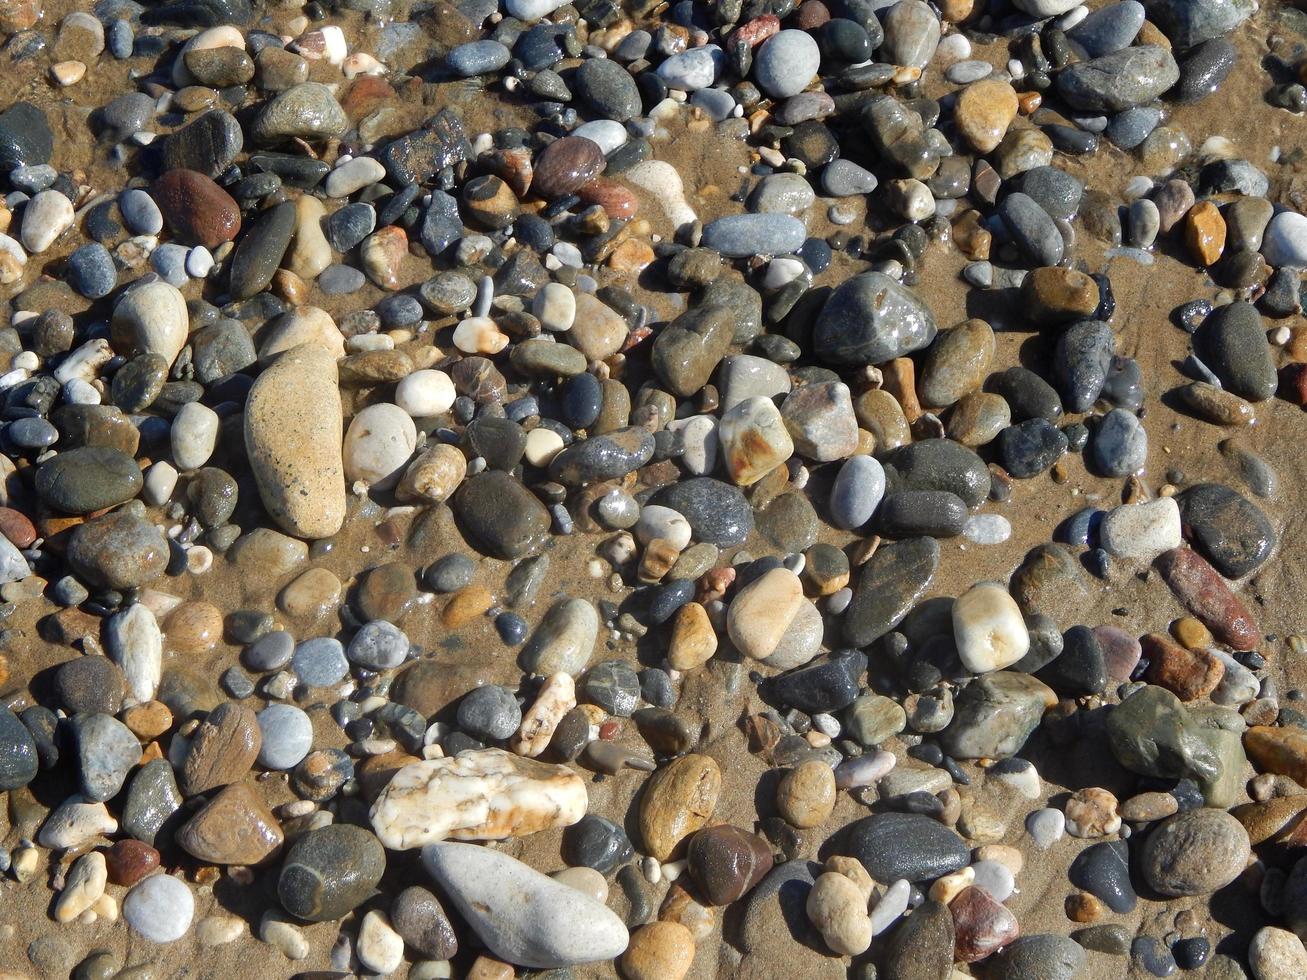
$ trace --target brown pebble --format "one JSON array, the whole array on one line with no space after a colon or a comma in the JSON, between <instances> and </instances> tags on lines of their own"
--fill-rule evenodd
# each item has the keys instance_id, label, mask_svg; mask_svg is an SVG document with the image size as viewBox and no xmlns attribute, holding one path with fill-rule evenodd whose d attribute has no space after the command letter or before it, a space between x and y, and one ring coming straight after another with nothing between
<instances>
[{"instance_id":1,"label":"brown pebble","mask_svg":"<svg viewBox=\"0 0 1307 980\"><path fill-rule=\"evenodd\" d=\"M251 769L261 747L261 734L255 714L250 708L233 702L224 702L216 707L195 730L182 769L181 785L185 795L190 796L235 782Z\"/></svg>"},{"instance_id":2,"label":"brown pebble","mask_svg":"<svg viewBox=\"0 0 1307 980\"><path fill-rule=\"evenodd\" d=\"M1294 728L1282 728L1266 726L1256 726L1244 732L1244 746L1250 760L1260 771L1289 776L1300 784L1307 785L1307 732Z\"/></svg>"},{"instance_id":3,"label":"brown pebble","mask_svg":"<svg viewBox=\"0 0 1307 980\"><path fill-rule=\"evenodd\" d=\"M466 975L466 980L511 980L515 975L515 969L508 964L485 955L480 955L473 963L471 968Z\"/></svg>"},{"instance_id":4,"label":"brown pebble","mask_svg":"<svg viewBox=\"0 0 1307 980\"><path fill-rule=\"evenodd\" d=\"M211 603L200 601L190 601L179 606L165 619L164 628L168 649L183 654L200 654L212 650L221 638L223 630L223 619L221 611Z\"/></svg>"},{"instance_id":5,"label":"brown pebble","mask_svg":"<svg viewBox=\"0 0 1307 980\"><path fill-rule=\"evenodd\" d=\"M451 629L458 629L482 616L494 604L494 597L485 587L477 585L469 585L454 593L443 609L440 616L443 625Z\"/></svg>"},{"instance_id":6,"label":"brown pebble","mask_svg":"<svg viewBox=\"0 0 1307 980\"><path fill-rule=\"evenodd\" d=\"M692 837L686 851L689 873L700 894L710 905L725 906L737 901L750 891L773 867L772 849L763 838L733 826L723 824L701 830Z\"/></svg>"},{"instance_id":7,"label":"brown pebble","mask_svg":"<svg viewBox=\"0 0 1307 980\"><path fill-rule=\"evenodd\" d=\"M226 242L234 240L241 227L240 209L234 199L208 176L193 170L175 169L164 172L155 182L150 191L173 235L183 244L203 246L211 250Z\"/></svg>"},{"instance_id":8,"label":"brown pebble","mask_svg":"<svg viewBox=\"0 0 1307 980\"><path fill-rule=\"evenodd\" d=\"M173 715L167 705L159 701L150 701L127 708L123 713L122 720L132 733L142 740L147 741L157 738L169 730L173 722Z\"/></svg>"},{"instance_id":9,"label":"brown pebble","mask_svg":"<svg viewBox=\"0 0 1307 980\"><path fill-rule=\"evenodd\" d=\"M1171 633L1180 644L1190 650L1204 650L1210 648L1214 642L1212 634L1203 624L1193 617L1187 616L1179 618L1172 622L1170 629Z\"/></svg>"},{"instance_id":10,"label":"brown pebble","mask_svg":"<svg viewBox=\"0 0 1307 980\"><path fill-rule=\"evenodd\" d=\"M1104 903L1096 897L1087 893L1076 893L1067 897L1065 901L1065 911L1067 918L1074 922L1081 923L1092 923L1099 920L1104 914L1106 909Z\"/></svg>"},{"instance_id":11,"label":"brown pebble","mask_svg":"<svg viewBox=\"0 0 1307 980\"><path fill-rule=\"evenodd\" d=\"M157 850L144 842L132 839L124 839L114 843L105 853L109 881L116 885L129 887L147 876L160 865L160 855Z\"/></svg>"},{"instance_id":12,"label":"brown pebble","mask_svg":"<svg viewBox=\"0 0 1307 980\"><path fill-rule=\"evenodd\" d=\"M777 786L776 797L777 810L784 819L793 826L802 829L820 826L831 814L837 799L837 792L834 773L830 766L819 760L809 760L786 772Z\"/></svg>"},{"instance_id":13,"label":"brown pebble","mask_svg":"<svg viewBox=\"0 0 1307 980\"><path fill-rule=\"evenodd\" d=\"M573 193L602 173L606 164L602 150L594 141L578 136L566 136L548 145L536 159L531 188L532 193L541 198L550 199L566 196Z\"/></svg>"},{"instance_id":14,"label":"brown pebble","mask_svg":"<svg viewBox=\"0 0 1307 980\"><path fill-rule=\"evenodd\" d=\"M23 549L30 547L38 536L36 528L28 517L15 509L7 507L0 507L0 531L16 548Z\"/></svg>"},{"instance_id":15,"label":"brown pebble","mask_svg":"<svg viewBox=\"0 0 1307 980\"><path fill-rule=\"evenodd\" d=\"M257 791L247 783L235 783L228 786L206 803L176 834L177 842L192 856L211 864L257 865L277 852L283 843L284 837L281 827Z\"/></svg>"},{"instance_id":16,"label":"brown pebble","mask_svg":"<svg viewBox=\"0 0 1307 980\"><path fill-rule=\"evenodd\" d=\"M1219 683L1225 672L1224 663L1206 650L1190 650L1174 642L1168 635L1153 632L1141 638L1142 654L1150 660L1146 676L1149 682L1166 688L1183 701L1192 701L1209 695Z\"/></svg>"},{"instance_id":17,"label":"brown pebble","mask_svg":"<svg viewBox=\"0 0 1307 980\"><path fill-rule=\"evenodd\" d=\"M645 851L660 861L668 860L677 852L685 839L705 825L715 809L722 782L721 770L712 758L699 754L688 754L659 769L646 783L640 801L638 819L639 836Z\"/></svg>"},{"instance_id":18,"label":"brown pebble","mask_svg":"<svg viewBox=\"0 0 1307 980\"><path fill-rule=\"evenodd\" d=\"M954 920L956 959L966 963L977 962L1017 938L1020 929L1013 913L982 889L974 886L968 886L959 893L947 907Z\"/></svg>"},{"instance_id":19,"label":"brown pebble","mask_svg":"<svg viewBox=\"0 0 1307 980\"><path fill-rule=\"evenodd\" d=\"M1208 627L1217 639L1239 651L1255 650L1262 639L1262 634L1252 615L1211 565L1193 550L1182 547L1163 553L1155 564L1176 597L1191 613Z\"/></svg>"}]
</instances>

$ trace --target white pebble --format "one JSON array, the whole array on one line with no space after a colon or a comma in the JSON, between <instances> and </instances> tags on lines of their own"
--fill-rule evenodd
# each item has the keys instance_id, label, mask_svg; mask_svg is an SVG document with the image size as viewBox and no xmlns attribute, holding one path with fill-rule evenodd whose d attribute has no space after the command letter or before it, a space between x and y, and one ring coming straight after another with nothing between
<instances>
[{"instance_id":1,"label":"white pebble","mask_svg":"<svg viewBox=\"0 0 1307 980\"><path fill-rule=\"evenodd\" d=\"M433 369L422 369L409 374L397 384L395 392L395 404L414 418L425 418L441 415L448 411L458 395L453 382L445 372Z\"/></svg>"}]
</instances>

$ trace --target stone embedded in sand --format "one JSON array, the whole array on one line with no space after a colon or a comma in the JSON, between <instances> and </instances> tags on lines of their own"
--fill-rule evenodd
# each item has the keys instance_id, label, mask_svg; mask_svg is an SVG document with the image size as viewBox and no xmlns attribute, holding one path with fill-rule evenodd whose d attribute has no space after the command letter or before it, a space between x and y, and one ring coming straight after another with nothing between
<instances>
[{"instance_id":1,"label":"stone embedded in sand","mask_svg":"<svg viewBox=\"0 0 1307 980\"><path fill-rule=\"evenodd\" d=\"M546 829L569 826L584 817L588 806L586 787L581 778L567 768L518 757L497 748L466 751L455 757L414 762L398 771L370 809L372 826L386 848L403 850L451 838L457 840L493 840L524 836Z\"/></svg>"},{"instance_id":2,"label":"stone embedded in sand","mask_svg":"<svg viewBox=\"0 0 1307 980\"><path fill-rule=\"evenodd\" d=\"M304 344L283 354L257 378L248 395L245 414L245 443L251 468L266 510L284 530L301 538L323 538L336 534L344 523L346 501L342 454L342 415L335 360L328 351Z\"/></svg>"},{"instance_id":3,"label":"stone embedded in sand","mask_svg":"<svg viewBox=\"0 0 1307 980\"><path fill-rule=\"evenodd\" d=\"M426 845L421 855L424 865L478 937L495 956L514 965L546 969L560 968L617 957L626 949L630 938L624 923L602 903L572 887L549 878L512 857L483 847L446 842Z\"/></svg>"},{"instance_id":4,"label":"stone embedded in sand","mask_svg":"<svg viewBox=\"0 0 1307 980\"><path fill-rule=\"evenodd\" d=\"M645 785L639 808L638 826L645 850L660 861L665 861L673 855L685 839L704 826L711 817L721 789L722 775L717 763L709 756L689 753L654 773Z\"/></svg>"},{"instance_id":5,"label":"stone embedded in sand","mask_svg":"<svg viewBox=\"0 0 1307 980\"><path fill-rule=\"evenodd\" d=\"M1005 588L993 582L982 582L973 586L955 600L952 609L952 623L959 657L966 668L976 674L1002 669L1015 663L1025 656L1029 648L1030 638L1018 605Z\"/></svg>"}]
</instances>

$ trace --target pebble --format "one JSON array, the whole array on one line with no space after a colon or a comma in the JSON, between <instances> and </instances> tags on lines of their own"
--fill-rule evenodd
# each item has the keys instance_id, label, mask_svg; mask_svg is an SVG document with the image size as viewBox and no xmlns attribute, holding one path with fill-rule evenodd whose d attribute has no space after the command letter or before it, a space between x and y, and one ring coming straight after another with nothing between
<instances>
[{"instance_id":1,"label":"pebble","mask_svg":"<svg viewBox=\"0 0 1307 980\"><path fill-rule=\"evenodd\" d=\"M993 583L980 583L970 588L954 602L952 613L954 635L959 657L966 668L974 673L983 673L1009 666L1024 657L1029 648L1029 635L1016 602L1003 587Z\"/></svg>"},{"instance_id":2,"label":"pebble","mask_svg":"<svg viewBox=\"0 0 1307 980\"><path fill-rule=\"evenodd\" d=\"M370 898L385 869L385 854L377 839L361 827L344 824L333 824L310 831L297 839L286 854L277 883L278 898L285 909L300 919L316 922L341 918Z\"/></svg>"},{"instance_id":3,"label":"pebble","mask_svg":"<svg viewBox=\"0 0 1307 980\"><path fill-rule=\"evenodd\" d=\"M795 252L802 246L807 236L806 228L802 221L789 214L734 214L716 219L704 227L703 244L728 257L743 257L763 254L782 255Z\"/></svg>"},{"instance_id":4,"label":"pebble","mask_svg":"<svg viewBox=\"0 0 1307 980\"><path fill-rule=\"evenodd\" d=\"M902 878L915 882L933 879L968 865L969 855L963 840L955 833L931 818L920 814L890 812L862 818L848 827L844 850L861 862L874 880L892 882Z\"/></svg>"},{"instance_id":5,"label":"pebble","mask_svg":"<svg viewBox=\"0 0 1307 980\"><path fill-rule=\"evenodd\" d=\"M447 842L427 845L422 851L423 864L485 946L498 958L519 966L552 969L616 957L626 950L631 937L620 919L603 904L573 888L557 882L509 856L472 845Z\"/></svg>"},{"instance_id":6,"label":"pebble","mask_svg":"<svg viewBox=\"0 0 1307 980\"><path fill-rule=\"evenodd\" d=\"M245 445L260 496L271 517L288 533L308 538L329 537L340 529L345 517L344 467L340 449L343 426L338 407L340 398L334 360L325 349L303 346L280 357L259 376L249 393L245 415Z\"/></svg>"},{"instance_id":7,"label":"pebble","mask_svg":"<svg viewBox=\"0 0 1307 980\"><path fill-rule=\"evenodd\" d=\"M146 878L134 886L124 897L122 909L124 919L134 931L150 942L164 944L179 940L189 931L194 914L194 897L188 886L177 878L163 873Z\"/></svg>"},{"instance_id":8,"label":"pebble","mask_svg":"<svg viewBox=\"0 0 1307 980\"><path fill-rule=\"evenodd\" d=\"M299 763L308 753L312 745L313 737L312 722L306 713L293 705L271 704L257 714L261 738L261 744L257 758L258 764L269 770L289 770Z\"/></svg>"},{"instance_id":9,"label":"pebble","mask_svg":"<svg viewBox=\"0 0 1307 980\"><path fill-rule=\"evenodd\" d=\"M822 56L817 43L809 33L799 30L781 30L762 43L754 60L754 74L760 88L772 98L783 99L799 94L815 79Z\"/></svg>"}]
</instances>

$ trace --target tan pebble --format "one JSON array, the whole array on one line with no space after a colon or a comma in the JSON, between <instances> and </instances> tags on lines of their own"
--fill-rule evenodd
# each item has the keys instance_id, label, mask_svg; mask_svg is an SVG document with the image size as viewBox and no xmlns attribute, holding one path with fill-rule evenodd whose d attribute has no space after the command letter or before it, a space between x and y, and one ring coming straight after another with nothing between
<instances>
[{"instance_id":1,"label":"tan pebble","mask_svg":"<svg viewBox=\"0 0 1307 980\"><path fill-rule=\"evenodd\" d=\"M454 346L466 354L495 355L506 347L509 341L508 335L502 332L490 317L468 317L459 323L454 331L453 338Z\"/></svg>"},{"instance_id":2,"label":"tan pebble","mask_svg":"<svg viewBox=\"0 0 1307 980\"><path fill-rule=\"evenodd\" d=\"M286 269L278 269L273 274L270 290L276 295L294 305L300 305L306 302L309 297L309 288L301 277Z\"/></svg>"},{"instance_id":3,"label":"tan pebble","mask_svg":"<svg viewBox=\"0 0 1307 980\"><path fill-rule=\"evenodd\" d=\"M552 878L589 896L600 902L606 902L609 892L609 886L604 876L594 869L583 866L576 866L563 869L552 874Z\"/></svg>"},{"instance_id":4,"label":"tan pebble","mask_svg":"<svg viewBox=\"0 0 1307 980\"><path fill-rule=\"evenodd\" d=\"M407 467L396 488L396 494L399 499L439 503L449 498L466 477L467 461L462 451L455 446L443 442L419 454Z\"/></svg>"},{"instance_id":5,"label":"tan pebble","mask_svg":"<svg viewBox=\"0 0 1307 980\"><path fill-rule=\"evenodd\" d=\"M1145 792L1136 795L1122 802L1120 809L1122 819L1133 823L1141 823L1159 820L1178 812L1178 802L1172 794L1164 792ZM1307 806L1307 799L1303 802Z\"/></svg>"},{"instance_id":6,"label":"tan pebble","mask_svg":"<svg viewBox=\"0 0 1307 980\"><path fill-rule=\"evenodd\" d=\"M866 951L872 939L872 927L865 899L857 884L844 875L826 871L818 877L806 900L805 909L810 922L820 932L827 946L836 954L857 956Z\"/></svg>"},{"instance_id":7,"label":"tan pebble","mask_svg":"<svg viewBox=\"0 0 1307 980\"><path fill-rule=\"evenodd\" d=\"M370 280L382 289L392 290L400 287L399 268L408 250L408 238L403 229L397 226L391 225L370 234L360 247L360 257L363 270Z\"/></svg>"},{"instance_id":8,"label":"tan pebble","mask_svg":"<svg viewBox=\"0 0 1307 980\"><path fill-rule=\"evenodd\" d=\"M86 76L87 68L85 63L75 60L58 62L51 67L51 76L58 84L65 87L73 85L82 80Z\"/></svg>"},{"instance_id":9,"label":"tan pebble","mask_svg":"<svg viewBox=\"0 0 1307 980\"><path fill-rule=\"evenodd\" d=\"M608 258L607 263L610 268L620 273L637 274L651 264L657 258L649 243L632 238L625 241L612 251Z\"/></svg>"},{"instance_id":10,"label":"tan pebble","mask_svg":"<svg viewBox=\"0 0 1307 980\"><path fill-rule=\"evenodd\" d=\"M727 618L727 629L732 641L739 652L749 658L760 660L766 659L775 651L805 600L800 579L790 569L776 568L766 573L740 590L730 605Z\"/></svg>"},{"instance_id":11,"label":"tan pebble","mask_svg":"<svg viewBox=\"0 0 1307 980\"><path fill-rule=\"evenodd\" d=\"M1082 838L1095 838L1115 833L1121 826L1117 797L1105 789L1097 787L1089 787L1075 791L1065 804L1066 830L1072 836Z\"/></svg>"},{"instance_id":12,"label":"tan pebble","mask_svg":"<svg viewBox=\"0 0 1307 980\"><path fill-rule=\"evenodd\" d=\"M793 826L802 829L820 826L831 816L837 797L837 792L833 770L824 761L810 760L786 772L777 786L776 805L782 817Z\"/></svg>"},{"instance_id":13,"label":"tan pebble","mask_svg":"<svg viewBox=\"0 0 1307 980\"><path fill-rule=\"evenodd\" d=\"M1008 82L1000 78L990 77L969 85L958 95L954 118L959 131L971 146L980 153L989 153L997 147L1018 111L1017 93Z\"/></svg>"},{"instance_id":14,"label":"tan pebble","mask_svg":"<svg viewBox=\"0 0 1307 980\"><path fill-rule=\"evenodd\" d=\"M1285 980L1307 976L1307 951L1302 940L1293 932L1273 926L1263 926L1253 937L1249 947L1248 960L1255 980Z\"/></svg>"},{"instance_id":15,"label":"tan pebble","mask_svg":"<svg viewBox=\"0 0 1307 980\"><path fill-rule=\"evenodd\" d=\"M150 701L127 708L123 713L122 720L137 738L147 741L157 738L169 730L172 726L173 716L167 705L159 701Z\"/></svg>"},{"instance_id":16,"label":"tan pebble","mask_svg":"<svg viewBox=\"0 0 1307 980\"><path fill-rule=\"evenodd\" d=\"M480 955L473 963L471 968L466 975L466 980L511 980L515 975L515 969L508 964L485 955Z\"/></svg>"},{"instance_id":17,"label":"tan pebble","mask_svg":"<svg viewBox=\"0 0 1307 980\"><path fill-rule=\"evenodd\" d=\"M1224 251L1226 239L1226 223L1217 206L1212 201L1200 201L1190 208L1186 216L1184 233L1186 246L1191 256L1203 266L1210 266L1220 258Z\"/></svg>"},{"instance_id":18,"label":"tan pebble","mask_svg":"<svg viewBox=\"0 0 1307 980\"><path fill-rule=\"evenodd\" d=\"M716 651L718 644L717 636L704 606L695 601L681 607L676 614L668 651L668 663L674 669L682 671L692 670L705 664Z\"/></svg>"},{"instance_id":19,"label":"tan pebble","mask_svg":"<svg viewBox=\"0 0 1307 980\"><path fill-rule=\"evenodd\" d=\"M1105 907L1103 902L1093 895L1085 893L1077 893L1067 897L1065 901L1065 911L1067 918L1074 922L1081 923L1091 923L1100 919L1105 914Z\"/></svg>"},{"instance_id":20,"label":"tan pebble","mask_svg":"<svg viewBox=\"0 0 1307 980\"><path fill-rule=\"evenodd\" d=\"M975 849L974 856L976 861L993 861L1002 865L1006 868L1015 876L1019 876L1024 866L1024 856L1021 850L1010 845L996 844L986 844Z\"/></svg>"},{"instance_id":21,"label":"tan pebble","mask_svg":"<svg viewBox=\"0 0 1307 980\"><path fill-rule=\"evenodd\" d=\"M1197 619L1190 616L1185 616L1174 621L1171 625L1171 633L1180 644L1191 650L1204 650L1209 648L1215 643L1211 631Z\"/></svg>"},{"instance_id":22,"label":"tan pebble","mask_svg":"<svg viewBox=\"0 0 1307 980\"><path fill-rule=\"evenodd\" d=\"M974 868L968 867L941 877L931 884L928 894L928 898L946 905L965 889L971 886L975 878Z\"/></svg>"},{"instance_id":23,"label":"tan pebble","mask_svg":"<svg viewBox=\"0 0 1307 980\"><path fill-rule=\"evenodd\" d=\"M654 773L645 785L638 816L639 835L646 852L662 861L674 856L686 838L707 824L716 806L722 783L722 773L715 760L705 755L690 754L677 759Z\"/></svg>"},{"instance_id":24,"label":"tan pebble","mask_svg":"<svg viewBox=\"0 0 1307 980\"><path fill-rule=\"evenodd\" d=\"M340 598L343 586L338 577L328 569L319 567L306 570L281 590L277 598L277 607L288 616L315 621L336 606Z\"/></svg>"},{"instance_id":25,"label":"tan pebble","mask_svg":"<svg viewBox=\"0 0 1307 980\"><path fill-rule=\"evenodd\" d=\"M486 588L476 585L469 585L455 592L441 612L441 621L444 626L453 629L460 628L480 617L494 604L494 597Z\"/></svg>"},{"instance_id":26,"label":"tan pebble","mask_svg":"<svg viewBox=\"0 0 1307 980\"><path fill-rule=\"evenodd\" d=\"M222 612L215 606L205 601L191 601L180 606L166 618L164 625L164 631L169 649L182 654L201 654L213 649L221 639L223 626Z\"/></svg>"},{"instance_id":27,"label":"tan pebble","mask_svg":"<svg viewBox=\"0 0 1307 980\"><path fill-rule=\"evenodd\" d=\"M672 883L658 911L658 920L678 923L688 928L696 944L702 942L712 935L716 919L716 914L713 908L701 904L681 885ZM664 865L665 874L668 867Z\"/></svg>"},{"instance_id":28,"label":"tan pebble","mask_svg":"<svg viewBox=\"0 0 1307 980\"><path fill-rule=\"evenodd\" d=\"M657 921L641 927L632 933L629 946L619 960L622 974L628 980L681 980L689 970L694 958L695 944L689 929L679 923L667 921Z\"/></svg>"},{"instance_id":29,"label":"tan pebble","mask_svg":"<svg viewBox=\"0 0 1307 980\"><path fill-rule=\"evenodd\" d=\"M825 871L843 875L855 884L863 895L865 902L869 904L875 892L875 883L861 862L853 857L841 855L833 855L826 860L824 867Z\"/></svg>"}]
</instances>

